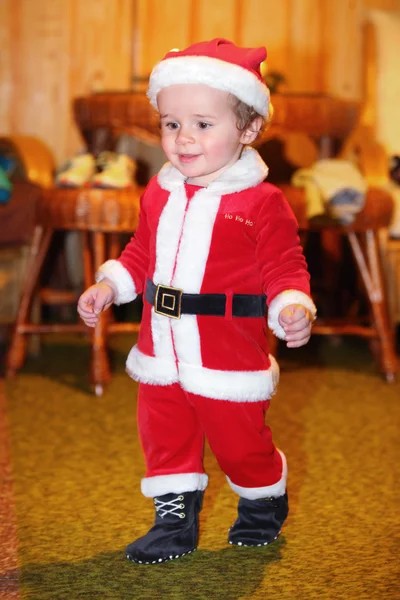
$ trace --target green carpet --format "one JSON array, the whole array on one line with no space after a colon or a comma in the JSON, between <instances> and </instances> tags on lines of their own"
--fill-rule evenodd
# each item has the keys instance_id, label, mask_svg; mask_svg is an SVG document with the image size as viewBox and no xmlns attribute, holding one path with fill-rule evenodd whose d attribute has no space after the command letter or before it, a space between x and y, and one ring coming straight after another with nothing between
<instances>
[{"instance_id":1,"label":"green carpet","mask_svg":"<svg viewBox=\"0 0 400 600\"><path fill-rule=\"evenodd\" d=\"M88 348L82 339L47 340L40 359L30 359L15 381L6 383L17 520L18 554L22 598L28 600L128 599L213 600L266 599L270 600L343 599L350 600L400 598L400 442L400 382L388 386L378 374L364 342L350 339L335 347L327 340L315 339L308 348L281 352L281 384L268 415L278 445L285 451L289 465L290 516L279 540L269 547L249 549L227 546L227 530L235 517L236 499L208 449L206 453L206 468L211 478L201 516L201 535L198 553L179 560L155 566L138 566L125 560L123 546L146 532L153 519L152 502L142 496L138 488L143 472L143 461L135 425L136 386L124 372L124 358L131 341L125 337L114 342L112 382L101 399L92 395L87 383Z\"/></svg>"}]
</instances>

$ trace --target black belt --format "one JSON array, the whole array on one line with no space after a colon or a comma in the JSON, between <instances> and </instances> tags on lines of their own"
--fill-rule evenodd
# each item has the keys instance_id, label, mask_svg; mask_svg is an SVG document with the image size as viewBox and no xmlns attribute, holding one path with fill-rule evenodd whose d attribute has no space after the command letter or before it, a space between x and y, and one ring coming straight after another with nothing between
<instances>
[{"instance_id":1,"label":"black belt","mask_svg":"<svg viewBox=\"0 0 400 600\"><path fill-rule=\"evenodd\" d=\"M206 315L211 316L225 316L226 308L226 294L192 294L184 293L178 289L161 285L156 286L149 278L146 283L145 298L147 302L153 305L156 313L166 316L179 319L182 314ZM266 295L234 294L232 297L232 316L237 317L247 317L260 318L265 316L266 310Z\"/></svg>"}]
</instances>

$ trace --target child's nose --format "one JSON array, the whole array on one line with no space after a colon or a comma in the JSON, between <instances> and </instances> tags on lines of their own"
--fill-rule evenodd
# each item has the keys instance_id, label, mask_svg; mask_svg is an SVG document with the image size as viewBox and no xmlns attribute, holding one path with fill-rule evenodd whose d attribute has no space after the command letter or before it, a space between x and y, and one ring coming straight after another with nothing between
<instances>
[{"instance_id":1,"label":"child's nose","mask_svg":"<svg viewBox=\"0 0 400 600\"><path fill-rule=\"evenodd\" d=\"M179 144L193 143L194 142L194 138L192 134L189 129L189 128L181 126L178 132L177 139L176 137L176 142Z\"/></svg>"}]
</instances>

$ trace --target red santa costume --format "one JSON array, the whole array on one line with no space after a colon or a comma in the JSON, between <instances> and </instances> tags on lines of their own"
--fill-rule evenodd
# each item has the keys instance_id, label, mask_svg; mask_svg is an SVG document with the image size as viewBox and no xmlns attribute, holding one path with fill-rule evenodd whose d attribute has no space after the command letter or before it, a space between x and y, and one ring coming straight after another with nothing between
<instances>
[{"instance_id":1,"label":"red santa costume","mask_svg":"<svg viewBox=\"0 0 400 600\"><path fill-rule=\"evenodd\" d=\"M279 367L269 352L266 333L265 309L268 304L268 325L282 340L286 336L278 320L281 309L292 304L301 304L315 315L315 307L310 297L309 277L298 237L296 219L279 189L264 181L269 170L254 149L245 147L239 160L205 188L187 184L183 175L168 162L149 183L141 199L140 221L136 232L118 260L107 261L99 270L97 280L110 279L117 290L116 304L130 302L143 293L144 305L138 344L132 348L127 360L127 373L140 382L138 424L147 466L146 476L142 481L142 492L153 499L164 521L184 506L196 524L207 479L201 460L205 435L231 487L241 498L243 512L257 508L259 499L276 500L285 496L287 472L285 458L273 445L270 429L264 424L264 416L279 379ZM157 107L157 93L164 87L178 83L201 83L230 92L265 116L268 112L269 95L258 68L265 55L265 49L241 49L223 40L213 40L167 56L152 72L149 89L150 100ZM181 555L195 548L198 539L182 531L174 538L163 530L161 544L157 522L139 547L128 549L128 557L137 562L154 562ZM232 543L266 544L277 536L280 528L258 525L264 533L230 539ZM188 507L187 496L193 493L193 508Z\"/></svg>"}]
</instances>

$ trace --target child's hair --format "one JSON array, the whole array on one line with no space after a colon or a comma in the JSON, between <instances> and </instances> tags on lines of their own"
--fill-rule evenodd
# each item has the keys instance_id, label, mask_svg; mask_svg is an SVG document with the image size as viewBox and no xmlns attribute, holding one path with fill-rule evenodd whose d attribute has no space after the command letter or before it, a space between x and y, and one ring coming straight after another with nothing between
<instances>
[{"instance_id":1,"label":"child's hair","mask_svg":"<svg viewBox=\"0 0 400 600\"><path fill-rule=\"evenodd\" d=\"M269 105L269 111L267 117L263 117L252 107L240 100L232 94L230 94L230 100L233 111L237 119L237 127L241 132L245 131L250 124L258 117L262 118L263 124L260 131L264 130L269 123L272 117L273 113L273 108L271 102Z\"/></svg>"}]
</instances>

